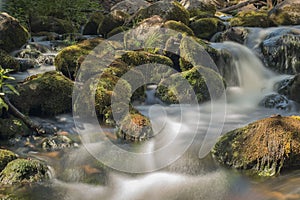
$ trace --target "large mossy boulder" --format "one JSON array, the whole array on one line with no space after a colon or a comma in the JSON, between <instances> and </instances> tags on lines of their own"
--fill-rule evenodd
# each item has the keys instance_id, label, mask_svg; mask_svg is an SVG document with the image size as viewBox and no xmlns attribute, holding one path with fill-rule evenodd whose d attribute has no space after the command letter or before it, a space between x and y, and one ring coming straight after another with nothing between
<instances>
[{"instance_id":1,"label":"large mossy boulder","mask_svg":"<svg viewBox=\"0 0 300 200\"><path fill-rule=\"evenodd\" d=\"M130 15L131 15L135 14L138 10L149 6L150 4L150 3L144 0L124 0L114 5L111 9L111 11L121 11Z\"/></svg>"},{"instance_id":2,"label":"large mossy boulder","mask_svg":"<svg viewBox=\"0 0 300 200\"><path fill-rule=\"evenodd\" d=\"M83 30L83 34L86 35L97 35L98 26L103 22L104 16L102 13L98 12L97 13L93 13L90 17L88 21L85 25Z\"/></svg>"},{"instance_id":3,"label":"large mossy boulder","mask_svg":"<svg viewBox=\"0 0 300 200\"><path fill-rule=\"evenodd\" d=\"M259 120L241 128L236 129L222 136L213 149L212 152L215 158L222 164L228 167L246 171L247 173L262 176L273 176L279 174L284 169L296 169L300 167L300 116L293 116L285 117L278 115L276 115L271 117Z\"/></svg>"},{"instance_id":4,"label":"large mossy boulder","mask_svg":"<svg viewBox=\"0 0 300 200\"><path fill-rule=\"evenodd\" d=\"M57 70L62 72L65 76L73 80L75 79L76 73L85 57L87 55L98 45L104 40L100 38L93 38L95 39L86 40L78 44L67 47L61 50L55 58L55 63L54 61Z\"/></svg>"},{"instance_id":5,"label":"large mossy boulder","mask_svg":"<svg viewBox=\"0 0 300 200\"><path fill-rule=\"evenodd\" d=\"M258 11L249 11L245 10L247 11L242 11L237 14L236 16L231 19L230 18L230 22L231 26L235 26L252 27L267 27L274 26L274 25L273 21L269 19L267 11L262 10Z\"/></svg>"},{"instance_id":6,"label":"large mossy boulder","mask_svg":"<svg viewBox=\"0 0 300 200\"><path fill-rule=\"evenodd\" d=\"M157 15L161 17L164 21L171 20L180 21L185 24L188 25L189 21L189 13L181 4L176 1L170 1L164 0L166 1L160 1L156 2L146 8L139 10L134 19L134 21L141 21L141 20L149 18L155 15Z\"/></svg>"},{"instance_id":7,"label":"large mossy boulder","mask_svg":"<svg viewBox=\"0 0 300 200\"><path fill-rule=\"evenodd\" d=\"M72 102L72 98L73 82L58 72L52 71L54 72L47 72L43 74L34 75L30 77L24 82L18 85L17 85L16 89L19 91L20 95L15 95L11 96L11 100L14 105L21 111L26 114L38 116L51 116L62 113L71 112Z\"/></svg>"},{"instance_id":8,"label":"large mossy boulder","mask_svg":"<svg viewBox=\"0 0 300 200\"><path fill-rule=\"evenodd\" d=\"M29 34L27 30L21 25L20 25L19 21L12 17L6 13L0 13L0 49L2 49L6 51L6 52L10 52L17 49L21 47L26 43L29 38Z\"/></svg>"},{"instance_id":9,"label":"large mossy boulder","mask_svg":"<svg viewBox=\"0 0 300 200\"><path fill-rule=\"evenodd\" d=\"M70 33L74 33L76 31L71 22L66 20L57 18L50 16L34 16L31 20L31 25L30 23L31 29L31 31L34 33L45 32L54 32L60 34Z\"/></svg>"},{"instance_id":10,"label":"large mossy boulder","mask_svg":"<svg viewBox=\"0 0 300 200\"><path fill-rule=\"evenodd\" d=\"M0 149L0 172L5 168L8 163L16 159L17 159L17 155L14 153L8 150L2 149Z\"/></svg>"},{"instance_id":11,"label":"large mossy boulder","mask_svg":"<svg viewBox=\"0 0 300 200\"><path fill-rule=\"evenodd\" d=\"M191 19L192 18L203 18L212 17L214 16L216 12L216 8L215 5L212 4L212 2L197 0L181 0L180 3L182 5L189 11Z\"/></svg>"},{"instance_id":12,"label":"large mossy boulder","mask_svg":"<svg viewBox=\"0 0 300 200\"><path fill-rule=\"evenodd\" d=\"M12 69L14 71L19 71L20 69L20 65L18 61L3 50L0 49L0 66L5 69Z\"/></svg>"},{"instance_id":13,"label":"large mossy boulder","mask_svg":"<svg viewBox=\"0 0 300 200\"><path fill-rule=\"evenodd\" d=\"M37 160L27 159L15 159L7 164L7 165L2 171L0 174L0 183L3 185L23 184L27 184L39 182L46 180L49 178L47 173L48 171L48 166L43 163Z\"/></svg>"},{"instance_id":14,"label":"large mossy boulder","mask_svg":"<svg viewBox=\"0 0 300 200\"><path fill-rule=\"evenodd\" d=\"M171 29L173 30L189 36L194 36L194 34L192 30L186 25L184 23L172 20L168 20L170 21L165 22L163 26L163 28Z\"/></svg>"},{"instance_id":15,"label":"large mossy boulder","mask_svg":"<svg viewBox=\"0 0 300 200\"><path fill-rule=\"evenodd\" d=\"M273 20L274 23L278 25L299 25L300 23L300 1L298 0L286 0L281 3L277 5L269 12L269 16L271 20Z\"/></svg>"},{"instance_id":16,"label":"large mossy boulder","mask_svg":"<svg viewBox=\"0 0 300 200\"><path fill-rule=\"evenodd\" d=\"M225 25L220 19L211 17L212 18L202 18L192 22L190 26L196 36L202 39L210 40L212 36L218 32L224 31L225 29Z\"/></svg>"},{"instance_id":17,"label":"large mossy boulder","mask_svg":"<svg viewBox=\"0 0 300 200\"><path fill-rule=\"evenodd\" d=\"M0 118L0 138L3 139L8 139L12 138L16 136L26 136L33 132L24 124L24 122L23 121L17 118L10 116L9 116L5 118L4 117Z\"/></svg>"}]
</instances>

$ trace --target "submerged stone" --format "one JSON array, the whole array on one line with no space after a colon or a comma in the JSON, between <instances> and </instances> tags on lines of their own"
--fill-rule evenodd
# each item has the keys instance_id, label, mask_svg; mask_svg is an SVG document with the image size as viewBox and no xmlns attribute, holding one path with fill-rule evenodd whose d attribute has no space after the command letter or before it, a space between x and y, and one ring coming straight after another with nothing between
<instances>
[{"instance_id":1,"label":"submerged stone","mask_svg":"<svg viewBox=\"0 0 300 200\"><path fill-rule=\"evenodd\" d=\"M217 161L228 167L239 169L251 174L268 177L269 176L273 176L279 174L284 169L296 169L300 167L300 116L290 116L284 117L279 115L275 115L268 118L262 119L252 123L242 128L236 129L223 135L214 147L212 152Z\"/></svg>"}]
</instances>

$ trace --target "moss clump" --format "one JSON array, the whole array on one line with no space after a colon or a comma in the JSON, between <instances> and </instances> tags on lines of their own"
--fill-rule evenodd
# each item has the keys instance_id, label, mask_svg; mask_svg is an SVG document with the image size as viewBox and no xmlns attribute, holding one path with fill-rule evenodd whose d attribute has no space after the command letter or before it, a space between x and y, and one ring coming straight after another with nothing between
<instances>
[{"instance_id":1,"label":"moss clump","mask_svg":"<svg viewBox=\"0 0 300 200\"><path fill-rule=\"evenodd\" d=\"M17 155L12 152L8 150L2 149L0 149L0 172L5 168L8 163L16 159L17 159Z\"/></svg>"},{"instance_id":2,"label":"moss clump","mask_svg":"<svg viewBox=\"0 0 300 200\"><path fill-rule=\"evenodd\" d=\"M104 18L103 14L99 12L95 13L93 13L90 17L87 23L85 24L83 32L84 35L96 35L97 33L98 26L103 22Z\"/></svg>"},{"instance_id":3,"label":"moss clump","mask_svg":"<svg viewBox=\"0 0 300 200\"><path fill-rule=\"evenodd\" d=\"M117 27L110 31L107 35L108 39L109 38L115 35L129 30L130 28L126 26L121 26Z\"/></svg>"},{"instance_id":4,"label":"moss clump","mask_svg":"<svg viewBox=\"0 0 300 200\"><path fill-rule=\"evenodd\" d=\"M10 116L7 118L0 118L0 138L5 139L9 139L17 135L20 135L25 136L30 134L31 132L31 131L24 123L24 122L19 119Z\"/></svg>"},{"instance_id":5,"label":"moss clump","mask_svg":"<svg viewBox=\"0 0 300 200\"><path fill-rule=\"evenodd\" d=\"M55 65L57 70L62 72L64 75L72 80L74 80L76 75L77 70L79 69L80 65L84 59L84 57L90 53L93 49L103 41L101 38L94 38L96 39L86 40L78 44L67 47L61 50L55 58Z\"/></svg>"},{"instance_id":6,"label":"moss clump","mask_svg":"<svg viewBox=\"0 0 300 200\"><path fill-rule=\"evenodd\" d=\"M216 18L210 17L212 18L202 18L192 22L190 26L196 36L200 38L210 40L210 38L216 33L225 30L225 26L223 22L217 18Z\"/></svg>"},{"instance_id":7,"label":"moss clump","mask_svg":"<svg viewBox=\"0 0 300 200\"><path fill-rule=\"evenodd\" d=\"M52 32L59 33L57 34L73 33L75 32L75 28L73 26L71 22L66 20L57 18L50 16L36 16L32 18L31 23L31 31L35 33L44 32L42 31Z\"/></svg>"},{"instance_id":8,"label":"moss clump","mask_svg":"<svg viewBox=\"0 0 300 200\"><path fill-rule=\"evenodd\" d=\"M299 116L283 117L279 115L254 122L244 127L234 130L222 136L215 146L212 152L214 156L221 164L234 168L249 172L259 176L273 176L279 174L282 169L300 168L300 123Z\"/></svg>"},{"instance_id":9,"label":"moss clump","mask_svg":"<svg viewBox=\"0 0 300 200\"><path fill-rule=\"evenodd\" d=\"M15 71L19 71L20 69L20 65L18 61L14 58L8 54L4 51L0 49L0 66L2 66L2 68L7 69L11 69Z\"/></svg>"},{"instance_id":10,"label":"moss clump","mask_svg":"<svg viewBox=\"0 0 300 200\"><path fill-rule=\"evenodd\" d=\"M155 15L159 16L166 21L171 20L180 21L185 24L188 25L189 21L189 12L178 2L174 1L170 2L164 1L159 1L145 8L140 10L137 14L134 20L138 21L149 18Z\"/></svg>"},{"instance_id":11,"label":"moss clump","mask_svg":"<svg viewBox=\"0 0 300 200\"><path fill-rule=\"evenodd\" d=\"M6 13L1 13L0 16L0 49L2 49L6 51L6 52L10 52L17 49L21 47L26 43L29 38L29 34L27 30L22 26L20 24L16 19L10 16Z\"/></svg>"},{"instance_id":12,"label":"moss clump","mask_svg":"<svg viewBox=\"0 0 300 200\"><path fill-rule=\"evenodd\" d=\"M70 112L72 105L72 97L73 83L68 79L64 76L57 72L45 72L47 73L32 76L27 79L24 83L20 84L16 87L20 94L19 96L15 95L11 96L11 100L13 104L17 106L23 113L38 116L51 116L62 113Z\"/></svg>"},{"instance_id":13,"label":"moss clump","mask_svg":"<svg viewBox=\"0 0 300 200\"><path fill-rule=\"evenodd\" d=\"M267 27L274 26L274 23L269 19L267 11L261 10L259 11L242 11L237 14L234 18L230 19L230 22L231 26L235 26L254 27Z\"/></svg>"},{"instance_id":14,"label":"moss clump","mask_svg":"<svg viewBox=\"0 0 300 200\"><path fill-rule=\"evenodd\" d=\"M39 182L45 180L49 178L47 174L48 168L46 165L37 160L21 159L15 159L7 164L7 165L4 169L0 174L0 181L3 185L22 184L32 183Z\"/></svg>"},{"instance_id":15,"label":"moss clump","mask_svg":"<svg viewBox=\"0 0 300 200\"><path fill-rule=\"evenodd\" d=\"M174 20L170 20L166 22L165 23L163 27L166 28L168 28L176 31L179 32L183 33L187 35L192 36L194 35L193 31L187 26L184 23L175 21Z\"/></svg>"}]
</instances>

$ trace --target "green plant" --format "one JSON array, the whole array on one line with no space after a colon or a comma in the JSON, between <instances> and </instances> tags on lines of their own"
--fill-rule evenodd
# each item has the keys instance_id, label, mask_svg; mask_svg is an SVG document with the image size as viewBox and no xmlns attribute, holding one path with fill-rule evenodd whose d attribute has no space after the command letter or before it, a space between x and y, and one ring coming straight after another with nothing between
<instances>
[{"instance_id":1,"label":"green plant","mask_svg":"<svg viewBox=\"0 0 300 200\"><path fill-rule=\"evenodd\" d=\"M4 98L6 94L10 94L11 93L19 95L18 91L10 84L5 81L8 80L13 80L15 79L7 74L12 71L14 70L10 69L3 69L1 65L0 68L0 115L3 108L7 110L8 110L8 106L5 102L3 98Z\"/></svg>"}]
</instances>

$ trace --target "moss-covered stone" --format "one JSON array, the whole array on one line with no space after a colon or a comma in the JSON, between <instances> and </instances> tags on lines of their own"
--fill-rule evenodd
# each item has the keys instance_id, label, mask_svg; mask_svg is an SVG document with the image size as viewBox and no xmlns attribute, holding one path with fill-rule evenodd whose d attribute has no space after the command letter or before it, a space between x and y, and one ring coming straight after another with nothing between
<instances>
[{"instance_id":1,"label":"moss-covered stone","mask_svg":"<svg viewBox=\"0 0 300 200\"><path fill-rule=\"evenodd\" d=\"M239 12L236 16L231 19L230 18L230 22L231 26L235 26L254 27L267 27L274 26L274 23L269 19L267 11L263 10L259 10L261 11L243 11Z\"/></svg>"},{"instance_id":2,"label":"moss-covered stone","mask_svg":"<svg viewBox=\"0 0 300 200\"><path fill-rule=\"evenodd\" d=\"M139 9L147 7L151 4L150 3L144 0L122 0L116 4L110 9L113 11L121 11L130 15L132 15L136 13Z\"/></svg>"},{"instance_id":3,"label":"moss-covered stone","mask_svg":"<svg viewBox=\"0 0 300 200\"><path fill-rule=\"evenodd\" d=\"M242 128L239 128L228 133L221 137L212 151L215 158L222 164L226 166L242 170L260 176L273 176L279 174L284 169L299 168L300 154L300 116L283 117L279 115L256 121Z\"/></svg>"},{"instance_id":4,"label":"moss-covered stone","mask_svg":"<svg viewBox=\"0 0 300 200\"><path fill-rule=\"evenodd\" d=\"M115 35L129 30L130 28L126 26L121 26L117 27L110 31L107 35L108 39L109 38Z\"/></svg>"},{"instance_id":5,"label":"moss-covered stone","mask_svg":"<svg viewBox=\"0 0 300 200\"><path fill-rule=\"evenodd\" d=\"M2 66L2 68L7 69L12 69L14 71L19 71L20 69L20 65L18 61L14 58L4 51L0 49L0 66Z\"/></svg>"},{"instance_id":6,"label":"moss-covered stone","mask_svg":"<svg viewBox=\"0 0 300 200\"><path fill-rule=\"evenodd\" d=\"M7 118L0 118L0 138L5 139L9 139L15 136L24 136L28 135L32 132L24 123L24 122L17 118L10 116Z\"/></svg>"},{"instance_id":7,"label":"moss-covered stone","mask_svg":"<svg viewBox=\"0 0 300 200\"><path fill-rule=\"evenodd\" d=\"M37 160L27 159L15 159L7 164L7 165L4 169L0 174L0 183L4 185L23 184L35 183L38 182L43 181L49 178L47 174L48 168L46 165L41 162Z\"/></svg>"},{"instance_id":8,"label":"moss-covered stone","mask_svg":"<svg viewBox=\"0 0 300 200\"><path fill-rule=\"evenodd\" d=\"M274 23L278 25L299 25L300 23L300 2L297 0L286 0L281 3L277 5L271 10L270 9L269 16L271 20L273 20Z\"/></svg>"},{"instance_id":9,"label":"moss-covered stone","mask_svg":"<svg viewBox=\"0 0 300 200\"><path fill-rule=\"evenodd\" d=\"M168 28L187 35L192 36L194 35L193 31L187 26L181 22L179 22L172 20L168 20L170 21L165 22L163 26L164 28Z\"/></svg>"},{"instance_id":10,"label":"moss-covered stone","mask_svg":"<svg viewBox=\"0 0 300 200\"><path fill-rule=\"evenodd\" d=\"M0 172L5 168L8 163L16 159L17 159L17 155L12 152L8 150L2 149L0 149Z\"/></svg>"},{"instance_id":11,"label":"moss-covered stone","mask_svg":"<svg viewBox=\"0 0 300 200\"><path fill-rule=\"evenodd\" d=\"M50 32L54 32L59 34L72 33L76 31L71 22L66 20L57 18L50 16L34 16L31 20L31 26L30 24L31 30L32 32L37 33L45 31Z\"/></svg>"},{"instance_id":12,"label":"moss-covered stone","mask_svg":"<svg viewBox=\"0 0 300 200\"><path fill-rule=\"evenodd\" d=\"M192 22L190 26L196 36L200 38L210 40L213 35L218 32L225 30L225 26L223 22L220 19L211 17L212 18L202 18Z\"/></svg>"},{"instance_id":13,"label":"moss-covered stone","mask_svg":"<svg viewBox=\"0 0 300 200\"><path fill-rule=\"evenodd\" d=\"M156 2L146 8L139 10L134 19L134 21L141 21L141 20L149 18L155 15L159 16L166 21L171 20L180 21L185 24L188 25L189 21L189 13L181 4L176 1L158 1L160 2Z\"/></svg>"},{"instance_id":14,"label":"moss-covered stone","mask_svg":"<svg viewBox=\"0 0 300 200\"><path fill-rule=\"evenodd\" d=\"M103 22L104 18L103 14L99 12L92 14L89 19L87 23L85 25L83 30L83 34L86 35L96 35L97 33L98 26Z\"/></svg>"},{"instance_id":15,"label":"moss-covered stone","mask_svg":"<svg viewBox=\"0 0 300 200\"><path fill-rule=\"evenodd\" d=\"M116 28L123 25L124 21L124 19L119 17L112 14L109 14L105 15L103 20L101 24L99 24L97 31L97 33L103 35L101 36L107 37L107 34L115 28Z\"/></svg>"},{"instance_id":16,"label":"moss-covered stone","mask_svg":"<svg viewBox=\"0 0 300 200\"><path fill-rule=\"evenodd\" d=\"M11 98L12 103L21 111L26 114L34 115L39 116L51 116L62 113L70 112L72 105L72 97L73 83L63 75L57 72L47 72L43 74L35 75L29 77L24 83L17 85L16 89L19 91L20 95L13 95Z\"/></svg>"},{"instance_id":17,"label":"moss-covered stone","mask_svg":"<svg viewBox=\"0 0 300 200\"><path fill-rule=\"evenodd\" d=\"M75 79L76 73L79 68L81 63L84 59L84 57L90 53L93 49L103 41L101 38L94 38L96 39L86 40L78 44L67 47L61 50L55 58L55 65L57 70L62 72L65 76L73 80Z\"/></svg>"},{"instance_id":18,"label":"moss-covered stone","mask_svg":"<svg viewBox=\"0 0 300 200\"><path fill-rule=\"evenodd\" d=\"M196 19L203 18L212 17L215 15L216 11L216 7L211 2L207 1L207 2L196 0L182 0L180 3L189 11L191 19L192 18L198 18Z\"/></svg>"},{"instance_id":19,"label":"moss-covered stone","mask_svg":"<svg viewBox=\"0 0 300 200\"><path fill-rule=\"evenodd\" d=\"M6 52L10 52L17 49L21 47L26 43L29 38L29 34L27 30L22 26L20 24L16 19L10 16L6 13L0 13L0 49L2 49L6 51Z\"/></svg>"}]
</instances>

